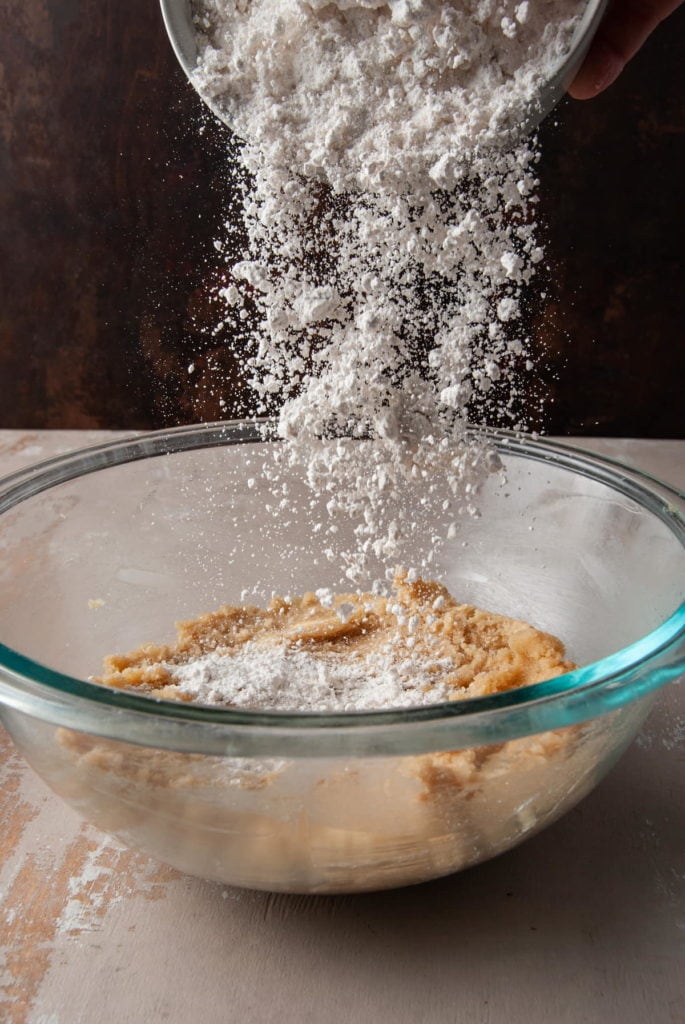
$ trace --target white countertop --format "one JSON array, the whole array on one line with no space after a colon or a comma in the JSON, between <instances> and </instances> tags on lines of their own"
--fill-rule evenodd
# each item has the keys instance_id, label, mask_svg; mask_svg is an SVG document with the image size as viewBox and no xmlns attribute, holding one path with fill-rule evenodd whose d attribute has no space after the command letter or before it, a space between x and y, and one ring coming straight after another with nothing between
<instances>
[{"instance_id":1,"label":"white countertop","mask_svg":"<svg viewBox=\"0 0 685 1024\"><path fill-rule=\"evenodd\" d=\"M638 740L596 790L557 824L501 857L457 875L417 887L364 896L304 897L241 891L187 877L121 845L80 821L27 767L0 728L0 1021L10 1024L140 1024L144 1022L223 1024L580 1024L680 1024L685 1018L683 971L685 964L685 689L677 685L666 689ZM40 459L116 435L92 431L0 431L0 476ZM582 439L579 444L629 462L680 487L685 487L685 442Z\"/></svg>"}]
</instances>

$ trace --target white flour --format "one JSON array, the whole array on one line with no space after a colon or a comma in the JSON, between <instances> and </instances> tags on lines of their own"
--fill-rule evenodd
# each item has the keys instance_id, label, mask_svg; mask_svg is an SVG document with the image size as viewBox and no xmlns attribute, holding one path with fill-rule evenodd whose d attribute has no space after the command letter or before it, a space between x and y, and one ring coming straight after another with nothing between
<instances>
[{"instance_id":1,"label":"white flour","mask_svg":"<svg viewBox=\"0 0 685 1024\"><path fill-rule=\"evenodd\" d=\"M323 657L314 656L305 649L284 645L266 646L248 642L232 653L209 653L184 664L164 664L180 692L198 703L229 706L233 708L330 712L413 706L448 701L451 691L444 682L436 681L436 671L450 668L449 658L425 663L411 655L411 651L392 650L373 652L362 657L330 653Z\"/></svg>"},{"instance_id":2,"label":"white flour","mask_svg":"<svg viewBox=\"0 0 685 1024\"><path fill-rule=\"evenodd\" d=\"M357 188L369 192L422 190L428 184L450 187L460 173L454 169L477 148L500 140L502 132L515 126L523 111L558 67L568 49L582 3L575 0L318 0L200 0L193 5L203 54L195 77L198 88L225 112L239 136L250 140L270 164L301 171L308 178L323 177L339 192Z\"/></svg>"},{"instance_id":3,"label":"white flour","mask_svg":"<svg viewBox=\"0 0 685 1024\"><path fill-rule=\"evenodd\" d=\"M311 487L330 494L326 530L334 534L340 515L356 523L356 548L338 553L354 582L363 578L370 558L392 559L416 512L403 501L408 483L425 480L425 499L430 502L434 481L446 482L449 496L442 510L446 533L461 513L474 511L479 484L500 464L472 424L484 421L490 408L517 428L517 379L531 367L520 299L543 255L534 237L535 151L531 144L491 147L555 69L569 44L580 5L574 0L465 0L461 3L403 0L324 3L304 0L203 0L194 4L201 53L195 78L199 90L228 113L233 127L247 140L240 157L250 182L243 193L247 248L238 254L225 247L233 281L219 293L243 333L260 414L278 414L284 466L304 465Z\"/></svg>"}]
</instances>

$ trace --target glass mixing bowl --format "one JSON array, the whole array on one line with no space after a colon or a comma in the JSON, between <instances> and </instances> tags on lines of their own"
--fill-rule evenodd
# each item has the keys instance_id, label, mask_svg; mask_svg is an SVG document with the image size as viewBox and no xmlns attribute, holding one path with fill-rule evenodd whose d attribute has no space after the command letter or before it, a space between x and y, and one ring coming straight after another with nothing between
<instances>
[{"instance_id":1,"label":"glass mixing bowl","mask_svg":"<svg viewBox=\"0 0 685 1024\"><path fill-rule=\"evenodd\" d=\"M580 669L547 682L489 697L410 710L340 714L296 714L218 710L108 690L84 680L99 669L103 655L173 638L173 622L240 599L245 587L253 598L346 584L339 563L327 557L313 523L326 515L293 469L289 484L291 504L303 511L280 519L267 511L277 503L267 471L278 445L262 441L255 425L233 423L176 429L103 444L17 473L0 484L0 541L4 553L0 582L0 696L2 720L26 759L52 788L93 823L186 872L241 886L296 892L334 892L376 889L423 881L492 857L552 822L592 789L629 743L645 717L657 689L685 671L684 542L683 496L636 471L561 445L494 434L508 479L490 478L479 497L480 518L468 518L437 554L434 573L459 600L518 617L563 638ZM411 565L423 542L421 530L405 541L404 564ZM420 483L405 499L420 501Z\"/></svg>"}]
</instances>

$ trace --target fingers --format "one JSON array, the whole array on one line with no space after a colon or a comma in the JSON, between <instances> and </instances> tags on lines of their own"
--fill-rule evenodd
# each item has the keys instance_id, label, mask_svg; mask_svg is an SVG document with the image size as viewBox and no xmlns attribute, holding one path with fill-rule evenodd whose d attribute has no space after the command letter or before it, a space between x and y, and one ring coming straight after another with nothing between
<instances>
[{"instance_id":1,"label":"fingers","mask_svg":"<svg viewBox=\"0 0 685 1024\"><path fill-rule=\"evenodd\" d=\"M630 59L640 48L657 25L680 5L683 0L610 0L609 8L598 30L583 64L568 90L570 95L577 99L593 98L614 82Z\"/></svg>"}]
</instances>

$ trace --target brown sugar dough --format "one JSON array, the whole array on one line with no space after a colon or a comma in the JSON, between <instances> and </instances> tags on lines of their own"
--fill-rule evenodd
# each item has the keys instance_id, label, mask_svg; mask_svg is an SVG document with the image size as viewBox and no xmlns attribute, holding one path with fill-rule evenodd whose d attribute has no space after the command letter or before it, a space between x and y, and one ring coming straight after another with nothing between
<instances>
[{"instance_id":1,"label":"brown sugar dough","mask_svg":"<svg viewBox=\"0 0 685 1024\"><path fill-rule=\"evenodd\" d=\"M457 602L443 585L398 572L390 597L350 593L322 599L313 591L296 598L273 598L267 608L228 605L177 625L177 642L169 645L146 644L128 654L107 656L102 675L94 680L109 687L135 689L167 699L190 700L175 684L168 666L180 665L212 652L229 655L248 642L262 646L283 645L303 649L325 663L327 656L361 658L380 651L393 652L403 659L412 658L424 665L428 664L435 680L448 687L451 700L479 697L529 685L564 673L576 667L565 656L562 642L524 622Z\"/></svg>"}]
</instances>

